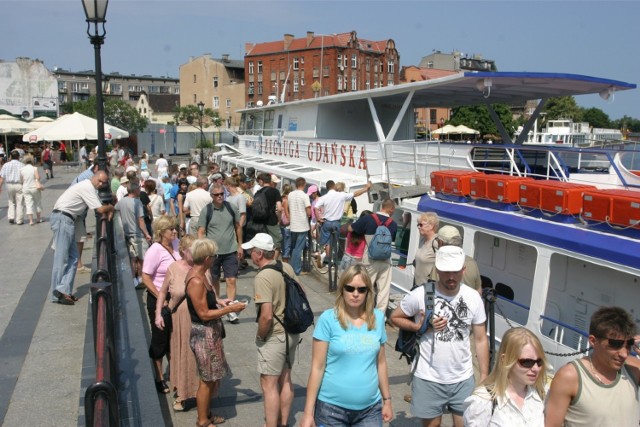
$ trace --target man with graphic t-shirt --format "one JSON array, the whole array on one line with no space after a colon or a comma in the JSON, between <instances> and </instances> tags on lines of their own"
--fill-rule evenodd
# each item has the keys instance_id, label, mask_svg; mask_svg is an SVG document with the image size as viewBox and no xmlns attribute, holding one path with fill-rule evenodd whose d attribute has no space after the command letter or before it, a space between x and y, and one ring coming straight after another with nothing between
<instances>
[{"instance_id":1,"label":"man with graphic t-shirt","mask_svg":"<svg viewBox=\"0 0 640 427\"><path fill-rule=\"evenodd\" d=\"M485 324L486 317L482 300L478 292L466 286L461 286L461 279L464 272L465 254L459 246L444 246L437 250L435 266L439 277L435 285L433 315L426 333L421 337L419 357L413 362L416 363L412 387L411 414L422 419L422 426L439 425L445 407L452 413L454 426L463 427L463 402L473 391L475 386L470 343L470 332L473 331L480 373L480 382L488 375L489 356ZM425 313L425 286L419 286L404 297L400 304L393 312L390 319L395 326L405 330L418 331ZM427 293L432 289L427 283Z\"/></svg>"}]
</instances>

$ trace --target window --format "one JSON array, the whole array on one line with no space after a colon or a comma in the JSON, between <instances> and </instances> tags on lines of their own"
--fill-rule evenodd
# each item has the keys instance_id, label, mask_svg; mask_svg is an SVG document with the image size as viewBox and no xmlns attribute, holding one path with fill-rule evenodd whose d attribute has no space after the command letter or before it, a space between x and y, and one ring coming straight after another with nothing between
<instances>
[{"instance_id":1,"label":"window","mask_svg":"<svg viewBox=\"0 0 640 427\"><path fill-rule=\"evenodd\" d=\"M217 96L213 98L213 108L215 109L219 109L219 96L218 98Z\"/></svg>"},{"instance_id":2,"label":"window","mask_svg":"<svg viewBox=\"0 0 640 427\"><path fill-rule=\"evenodd\" d=\"M370 82L368 79L365 84L365 88L366 90L370 89Z\"/></svg>"},{"instance_id":3,"label":"window","mask_svg":"<svg viewBox=\"0 0 640 427\"><path fill-rule=\"evenodd\" d=\"M284 81L285 79L285 73L284 71L280 71L279 73L279 77L281 81Z\"/></svg>"},{"instance_id":4,"label":"window","mask_svg":"<svg viewBox=\"0 0 640 427\"><path fill-rule=\"evenodd\" d=\"M357 87L357 78L356 76L352 76L351 81L351 90L354 91L358 90Z\"/></svg>"},{"instance_id":5,"label":"window","mask_svg":"<svg viewBox=\"0 0 640 427\"><path fill-rule=\"evenodd\" d=\"M431 109L429 110L430 118L430 124L437 124L437 110L435 109Z\"/></svg>"},{"instance_id":6,"label":"window","mask_svg":"<svg viewBox=\"0 0 640 427\"><path fill-rule=\"evenodd\" d=\"M180 90L178 86L175 86L173 90L174 94L180 94Z\"/></svg>"},{"instance_id":7,"label":"window","mask_svg":"<svg viewBox=\"0 0 640 427\"><path fill-rule=\"evenodd\" d=\"M193 83L197 83L197 78L196 74L193 74Z\"/></svg>"},{"instance_id":8,"label":"window","mask_svg":"<svg viewBox=\"0 0 640 427\"><path fill-rule=\"evenodd\" d=\"M118 83L113 83L109 85L109 93L112 94L122 94L122 85Z\"/></svg>"},{"instance_id":9,"label":"window","mask_svg":"<svg viewBox=\"0 0 640 427\"><path fill-rule=\"evenodd\" d=\"M213 87L216 88L218 87L218 77L216 76L217 77L213 77Z\"/></svg>"},{"instance_id":10,"label":"window","mask_svg":"<svg viewBox=\"0 0 640 427\"><path fill-rule=\"evenodd\" d=\"M299 91L299 81L298 79L294 79L293 84L293 92L296 93Z\"/></svg>"},{"instance_id":11,"label":"window","mask_svg":"<svg viewBox=\"0 0 640 427\"><path fill-rule=\"evenodd\" d=\"M432 61L428 61L427 66L427 68L432 69L434 68L434 62Z\"/></svg>"},{"instance_id":12,"label":"window","mask_svg":"<svg viewBox=\"0 0 640 427\"><path fill-rule=\"evenodd\" d=\"M67 83L63 81L61 81L58 83L58 87L59 91L66 91L67 89Z\"/></svg>"},{"instance_id":13,"label":"window","mask_svg":"<svg viewBox=\"0 0 640 427\"><path fill-rule=\"evenodd\" d=\"M129 85L128 87L128 91L131 92L142 92L144 89L145 88L141 85Z\"/></svg>"},{"instance_id":14,"label":"window","mask_svg":"<svg viewBox=\"0 0 640 427\"><path fill-rule=\"evenodd\" d=\"M337 77L337 83L338 91L342 91L342 77L343 76L339 75Z\"/></svg>"},{"instance_id":15,"label":"window","mask_svg":"<svg viewBox=\"0 0 640 427\"><path fill-rule=\"evenodd\" d=\"M319 69L318 67L314 67L313 70L313 78L318 78L319 76Z\"/></svg>"},{"instance_id":16,"label":"window","mask_svg":"<svg viewBox=\"0 0 640 427\"><path fill-rule=\"evenodd\" d=\"M351 57L351 66L353 69L357 68L357 54L353 53Z\"/></svg>"},{"instance_id":17,"label":"window","mask_svg":"<svg viewBox=\"0 0 640 427\"><path fill-rule=\"evenodd\" d=\"M249 82L248 93L249 95L253 95L254 93L254 82Z\"/></svg>"},{"instance_id":18,"label":"window","mask_svg":"<svg viewBox=\"0 0 640 427\"><path fill-rule=\"evenodd\" d=\"M305 80L303 76L300 80L300 86L304 86L305 84Z\"/></svg>"},{"instance_id":19,"label":"window","mask_svg":"<svg viewBox=\"0 0 640 427\"><path fill-rule=\"evenodd\" d=\"M389 79L388 82L388 86L394 86L394 82L393 79Z\"/></svg>"},{"instance_id":20,"label":"window","mask_svg":"<svg viewBox=\"0 0 640 427\"><path fill-rule=\"evenodd\" d=\"M258 74L261 74L263 71L263 62L261 61L257 61L257 70Z\"/></svg>"},{"instance_id":21,"label":"window","mask_svg":"<svg viewBox=\"0 0 640 427\"><path fill-rule=\"evenodd\" d=\"M389 74L393 74L394 72L395 65L393 60L389 60L387 66L388 64L387 71Z\"/></svg>"},{"instance_id":22,"label":"window","mask_svg":"<svg viewBox=\"0 0 640 427\"><path fill-rule=\"evenodd\" d=\"M299 68L299 59L298 57L294 57L293 60L293 70L298 70Z\"/></svg>"},{"instance_id":23,"label":"window","mask_svg":"<svg viewBox=\"0 0 640 427\"><path fill-rule=\"evenodd\" d=\"M338 68L341 68L342 62L342 54L338 54L337 58L337 62Z\"/></svg>"},{"instance_id":24,"label":"window","mask_svg":"<svg viewBox=\"0 0 640 427\"><path fill-rule=\"evenodd\" d=\"M276 81L277 77L277 74L275 70L272 70L270 74L271 74L271 81Z\"/></svg>"},{"instance_id":25,"label":"window","mask_svg":"<svg viewBox=\"0 0 640 427\"><path fill-rule=\"evenodd\" d=\"M228 98L226 100L226 107L227 109L231 108L231 100L232 99Z\"/></svg>"},{"instance_id":26,"label":"window","mask_svg":"<svg viewBox=\"0 0 640 427\"><path fill-rule=\"evenodd\" d=\"M365 65L365 67L366 71L370 71L370 58L366 58Z\"/></svg>"},{"instance_id":27,"label":"window","mask_svg":"<svg viewBox=\"0 0 640 427\"><path fill-rule=\"evenodd\" d=\"M75 92L88 92L89 88L88 83L86 82L82 83L78 82L72 84L72 91Z\"/></svg>"},{"instance_id":28,"label":"window","mask_svg":"<svg viewBox=\"0 0 640 427\"><path fill-rule=\"evenodd\" d=\"M328 77L329 75L329 68L331 68L327 65L326 65L324 66L323 67L323 75L324 77Z\"/></svg>"},{"instance_id":29,"label":"window","mask_svg":"<svg viewBox=\"0 0 640 427\"><path fill-rule=\"evenodd\" d=\"M258 93L260 96L263 92L263 84L260 80L260 82L258 82Z\"/></svg>"},{"instance_id":30,"label":"window","mask_svg":"<svg viewBox=\"0 0 640 427\"><path fill-rule=\"evenodd\" d=\"M375 59L374 64L374 72L377 73L378 71L379 64L379 60L377 59Z\"/></svg>"}]
</instances>

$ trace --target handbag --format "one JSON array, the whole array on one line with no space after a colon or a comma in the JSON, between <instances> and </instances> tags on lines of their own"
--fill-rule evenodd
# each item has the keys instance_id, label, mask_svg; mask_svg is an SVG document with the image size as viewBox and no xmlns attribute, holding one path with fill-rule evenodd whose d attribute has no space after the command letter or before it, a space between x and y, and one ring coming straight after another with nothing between
<instances>
[{"instance_id":1,"label":"handbag","mask_svg":"<svg viewBox=\"0 0 640 427\"><path fill-rule=\"evenodd\" d=\"M161 316L162 316L165 327L165 329L169 329L168 330L172 329L172 310L167 306L163 306L161 312Z\"/></svg>"}]
</instances>

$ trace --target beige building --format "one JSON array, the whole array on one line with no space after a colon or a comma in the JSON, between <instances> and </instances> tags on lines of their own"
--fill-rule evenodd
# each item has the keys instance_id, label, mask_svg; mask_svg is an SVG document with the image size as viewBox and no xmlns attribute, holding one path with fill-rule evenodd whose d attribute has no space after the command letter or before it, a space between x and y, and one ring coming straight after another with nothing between
<instances>
[{"instance_id":1,"label":"beige building","mask_svg":"<svg viewBox=\"0 0 640 427\"><path fill-rule=\"evenodd\" d=\"M180 66L180 106L195 105L202 101L206 108L211 108L218 113L223 123L222 127L231 128L237 127L240 115L235 111L244 107L245 88L244 79L244 60L231 60L228 55L222 55L222 58L213 58L209 53L195 58L191 57L187 63Z\"/></svg>"},{"instance_id":2,"label":"beige building","mask_svg":"<svg viewBox=\"0 0 640 427\"><path fill-rule=\"evenodd\" d=\"M149 120L149 123L162 124L167 124L174 121L174 116L176 107L179 107L180 103L179 95L168 95L148 94L143 92L140 96L135 107L141 115Z\"/></svg>"}]
</instances>

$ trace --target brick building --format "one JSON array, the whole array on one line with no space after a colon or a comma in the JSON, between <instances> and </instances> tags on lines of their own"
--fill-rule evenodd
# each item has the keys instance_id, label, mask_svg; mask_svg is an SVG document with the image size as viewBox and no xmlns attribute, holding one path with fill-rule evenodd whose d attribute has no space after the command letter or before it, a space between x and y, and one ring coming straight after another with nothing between
<instances>
[{"instance_id":1,"label":"brick building","mask_svg":"<svg viewBox=\"0 0 640 427\"><path fill-rule=\"evenodd\" d=\"M327 35L317 35L309 31L305 38L296 38L292 35L285 34L283 40L256 44L249 43L245 47L246 54L244 60L246 88L245 102L247 107L256 106L259 101L266 104L271 100L290 101L399 84L400 58L393 40L372 41L358 38L356 32Z\"/></svg>"}]
</instances>

